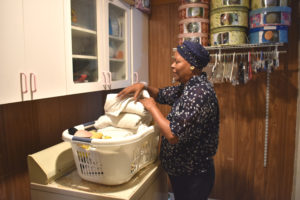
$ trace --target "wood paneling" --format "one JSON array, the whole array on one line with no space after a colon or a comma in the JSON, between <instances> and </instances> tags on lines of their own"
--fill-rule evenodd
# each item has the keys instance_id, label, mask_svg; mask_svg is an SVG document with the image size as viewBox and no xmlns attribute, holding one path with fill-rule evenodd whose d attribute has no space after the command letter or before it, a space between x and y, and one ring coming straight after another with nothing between
<instances>
[{"instance_id":1,"label":"wood paneling","mask_svg":"<svg viewBox=\"0 0 300 200\"><path fill-rule=\"evenodd\" d=\"M227 83L214 85L220 104L220 133L218 153L215 157L216 171L216 182L211 196L218 199L241 199L246 200L291 199L293 174L295 143L298 78L298 47L299 33L297 17L299 14L297 10L293 9L292 16L292 24L289 29L289 41L291 41L287 46L288 53L280 56L280 68L271 73L270 80L269 129L267 166L264 167L265 120L266 102L266 73L262 72L254 75L253 79L244 85L234 86ZM171 81L170 65L171 49L176 46L177 41L178 13L177 15L178 3L171 2L153 4L149 26L150 33L149 37L150 82L153 86L160 87L170 85ZM291 1L291 8L297 8L299 1ZM165 116L169 111L167 107L160 107Z\"/></svg>"},{"instance_id":2,"label":"wood paneling","mask_svg":"<svg viewBox=\"0 0 300 200\"><path fill-rule=\"evenodd\" d=\"M170 4L178 2L178 0L151 0L151 5L154 6L165 4Z\"/></svg>"},{"instance_id":3,"label":"wood paneling","mask_svg":"<svg viewBox=\"0 0 300 200\"><path fill-rule=\"evenodd\" d=\"M150 85L157 87L163 87L171 84L172 80L172 75L171 68L173 51L172 48L175 48L178 44L177 36L178 34L178 16L177 12L178 4L174 3L175 4L170 4L158 6L153 7L152 12L149 23L150 28L149 31L149 80ZM170 110L169 106L162 105L158 105L161 111L166 115ZM162 48L156 48L158 47L164 47Z\"/></svg>"}]
</instances>

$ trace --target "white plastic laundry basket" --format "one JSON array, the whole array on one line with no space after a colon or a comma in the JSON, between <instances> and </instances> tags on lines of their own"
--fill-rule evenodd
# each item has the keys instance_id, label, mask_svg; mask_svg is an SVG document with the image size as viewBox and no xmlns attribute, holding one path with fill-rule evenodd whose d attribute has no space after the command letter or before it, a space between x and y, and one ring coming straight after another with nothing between
<instances>
[{"instance_id":1,"label":"white plastic laundry basket","mask_svg":"<svg viewBox=\"0 0 300 200\"><path fill-rule=\"evenodd\" d=\"M122 139L93 139L76 137L74 134L77 130L90 130L94 129L93 122L91 122L68 129L63 132L63 140L71 142L72 150L78 173L83 179L93 182L109 185L116 185L124 183L128 181L141 169L157 159L157 151L159 136L158 131L155 130L154 126L151 126L138 133L131 136L128 136Z\"/></svg>"}]
</instances>

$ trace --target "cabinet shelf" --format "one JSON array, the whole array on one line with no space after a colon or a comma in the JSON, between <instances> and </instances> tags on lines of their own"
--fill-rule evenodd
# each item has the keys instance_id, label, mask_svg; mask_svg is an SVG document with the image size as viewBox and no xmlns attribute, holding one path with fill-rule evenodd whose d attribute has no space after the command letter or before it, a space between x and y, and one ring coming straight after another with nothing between
<instances>
[{"instance_id":1,"label":"cabinet shelf","mask_svg":"<svg viewBox=\"0 0 300 200\"><path fill-rule=\"evenodd\" d=\"M90 34L95 35L98 33L96 31L84 28L78 26L74 26L73 24L72 29L73 30L77 32L87 33Z\"/></svg>"},{"instance_id":2,"label":"cabinet shelf","mask_svg":"<svg viewBox=\"0 0 300 200\"><path fill-rule=\"evenodd\" d=\"M124 41L124 38L122 37L118 37L110 35L109 34L109 39L117 41Z\"/></svg>"},{"instance_id":3,"label":"cabinet shelf","mask_svg":"<svg viewBox=\"0 0 300 200\"><path fill-rule=\"evenodd\" d=\"M110 58L110 61L113 62L118 62L123 63L124 61L124 59Z\"/></svg>"},{"instance_id":4,"label":"cabinet shelf","mask_svg":"<svg viewBox=\"0 0 300 200\"><path fill-rule=\"evenodd\" d=\"M72 55L72 58L79 59L84 59L93 60L97 60L97 57L95 56L79 55Z\"/></svg>"}]
</instances>

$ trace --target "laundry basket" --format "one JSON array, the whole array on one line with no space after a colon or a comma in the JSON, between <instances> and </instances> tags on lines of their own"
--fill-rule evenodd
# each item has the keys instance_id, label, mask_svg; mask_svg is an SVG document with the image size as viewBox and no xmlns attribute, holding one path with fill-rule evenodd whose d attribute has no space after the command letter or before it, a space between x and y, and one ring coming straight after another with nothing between
<instances>
[{"instance_id":1,"label":"laundry basket","mask_svg":"<svg viewBox=\"0 0 300 200\"><path fill-rule=\"evenodd\" d=\"M73 155L76 165L78 173L82 179L93 182L108 185L116 185L124 183L128 181L140 170L157 159L159 135L154 126L150 126L135 134L121 139L114 138L110 139L94 139L77 137L73 134L78 130L90 130L97 129L93 126L95 122L90 122L85 124L79 125L64 131L62 136L64 141L69 141L72 147Z\"/></svg>"}]
</instances>

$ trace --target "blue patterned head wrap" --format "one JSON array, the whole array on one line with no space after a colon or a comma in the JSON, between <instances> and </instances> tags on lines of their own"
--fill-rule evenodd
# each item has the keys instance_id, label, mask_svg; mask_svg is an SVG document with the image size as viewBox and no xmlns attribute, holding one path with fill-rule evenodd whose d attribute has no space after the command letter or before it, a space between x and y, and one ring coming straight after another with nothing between
<instances>
[{"instance_id":1,"label":"blue patterned head wrap","mask_svg":"<svg viewBox=\"0 0 300 200\"><path fill-rule=\"evenodd\" d=\"M177 48L178 53L189 63L193 66L199 69L201 69L205 67L208 63L210 59L209 52L200 44L196 42L193 42L185 40L182 45L178 45Z\"/></svg>"}]
</instances>

